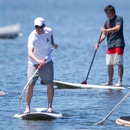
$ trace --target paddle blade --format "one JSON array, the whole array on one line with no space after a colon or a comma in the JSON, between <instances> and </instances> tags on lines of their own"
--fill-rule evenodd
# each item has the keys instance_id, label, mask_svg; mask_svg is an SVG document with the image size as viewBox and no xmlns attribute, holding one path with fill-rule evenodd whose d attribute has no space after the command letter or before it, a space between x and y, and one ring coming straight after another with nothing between
<instances>
[{"instance_id":1,"label":"paddle blade","mask_svg":"<svg viewBox=\"0 0 130 130\"><path fill-rule=\"evenodd\" d=\"M105 121L105 119L103 119L103 120L96 123L93 125L103 125Z\"/></svg>"},{"instance_id":2,"label":"paddle blade","mask_svg":"<svg viewBox=\"0 0 130 130\"><path fill-rule=\"evenodd\" d=\"M84 81L80 84L88 84L86 83L88 82Z\"/></svg>"}]
</instances>

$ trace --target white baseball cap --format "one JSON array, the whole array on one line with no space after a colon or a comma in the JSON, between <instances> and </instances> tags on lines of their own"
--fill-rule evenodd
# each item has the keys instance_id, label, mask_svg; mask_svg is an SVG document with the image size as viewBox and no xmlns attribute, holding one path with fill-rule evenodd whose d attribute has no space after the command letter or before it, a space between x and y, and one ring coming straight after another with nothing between
<instances>
[{"instance_id":1,"label":"white baseball cap","mask_svg":"<svg viewBox=\"0 0 130 130\"><path fill-rule=\"evenodd\" d=\"M37 17L34 21L34 26L38 25L36 26L43 26L41 25L45 24L45 22L43 18L41 17Z\"/></svg>"}]
</instances>

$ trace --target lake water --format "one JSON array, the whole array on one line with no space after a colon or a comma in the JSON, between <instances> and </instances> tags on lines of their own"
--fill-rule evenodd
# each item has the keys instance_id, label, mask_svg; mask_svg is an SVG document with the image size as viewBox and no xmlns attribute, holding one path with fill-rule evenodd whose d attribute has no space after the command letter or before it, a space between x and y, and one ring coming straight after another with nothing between
<instances>
[{"instance_id":1,"label":"lake water","mask_svg":"<svg viewBox=\"0 0 130 130\"><path fill-rule=\"evenodd\" d=\"M129 91L130 75L129 67L130 69L130 61L130 45L129 47L130 39L130 23L129 25L130 17L129 18L130 7L129 9L130 1L118 0L119 1L107 0L102 0L98 1L94 0L89 1L87 0L72 0L68 1L60 0L24 0L20 1L14 0L10 1L6 0L0 0L0 26L10 25L11 24L20 23L23 36L10 40L0 39L0 89L8 93L5 97L0 97L0 130L72 130L122 130L126 130L130 128L116 125L115 120L122 116L130 115L129 104L130 106L130 97L107 119L103 125L94 126L93 124L103 119L115 106ZM47 26L51 27L53 31L55 42L59 44L59 49L52 52L52 57L54 62L55 72L55 80L65 81L66 82L81 83L85 78L91 63L94 52L94 46L98 41L100 34L99 28L103 27L106 17L106 16L103 10L106 5L113 4L116 9L116 13L120 15L124 18L124 33L126 44L124 59L124 69L123 84L127 89L118 91L116 90L111 91L102 89L55 89L55 95L53 105L53 109L57 110L63 113L63 118L50 121L31 121L21 120L13 118L14 114L24 111L25 107L25 97L21 107L19 103L19 97L27 81L27 75L26 71L27 67L27 41L29 33L33 30L33 22L36 17L40 16L44 18ZM107 67L105 64L106 41L104 41L97 52L96 56L87 81L90 84L101 84L107 82ZM32 108L37 107L47 107L46 86L40 85L40 81L35 85L34 94L31 105ZM117 83L117 66L115 66L114 83Z\"/></svg>"}]
</instances>

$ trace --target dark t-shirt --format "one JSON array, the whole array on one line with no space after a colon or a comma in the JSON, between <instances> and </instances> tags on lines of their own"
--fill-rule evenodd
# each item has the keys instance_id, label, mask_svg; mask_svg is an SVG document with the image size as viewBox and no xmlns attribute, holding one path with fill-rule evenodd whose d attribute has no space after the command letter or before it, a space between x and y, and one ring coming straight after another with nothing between
<instances>
[{"instance_id":1,"label":"dark t-shirt","mask_svg":"<svg viewBox=\"0 0 130 130\"><path fill-rule=\"evenodd\" d=\"M119 31L114 33L108 33L107 38L107 42L108 48L113 48L117 47L124 48L125 47L125 43L123 33L123 18L119 16L115 15L116 16L112 19L108 19L105 23L104 28L106 28L106 29L115 27L116 25L120 25L121 27Z\"/></svg>"}]
</instances>

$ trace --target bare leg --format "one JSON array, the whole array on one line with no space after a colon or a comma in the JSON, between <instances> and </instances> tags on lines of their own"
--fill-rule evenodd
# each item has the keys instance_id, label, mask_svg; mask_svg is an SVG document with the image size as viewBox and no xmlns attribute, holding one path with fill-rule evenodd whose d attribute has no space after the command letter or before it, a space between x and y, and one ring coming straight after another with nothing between
<instances>
[{"instance_id":1,"label":"bare leg","mask_svg":"<svg viewBox=\"0 0 130 130\"><path fill-rule=\"evenodd\" d=\"M30 112L30 103L33 95L33 91L34 85L29 85L26 90L26 109L24 113L26 113Z\"/></svg>"},{"instance_id":2,"label":"bare leg","mask_svg":"<svg viewBox=\"0 0 130 130\"><path fill-rule=\"evenodd\" d=\"M108 65L108 74L109 78L108 82L109 84L113 84L113 76L114 72L113 65Z\"/></svg>"},{"instance_id":3,"label":"bare leg","mask_svg":"<svg viewBox=\"0 0 130 130\"><path fill-rule=\"evenodd\" d=\"M122 79L124 70L123 65L118 65L118 83L122 83Z\"/></svg>"},{"instance_id":4,"label":"bare leg","mask_svg":"<svg viewBox=\"0 0 130 130\"><path fill-rule=\"evenodd\" d=\"M48 103L48 112L52 112L52 104L53 100L54 92L53 84L49 84L47 85L47 89Z\"/></svg>"}]
</instances>

